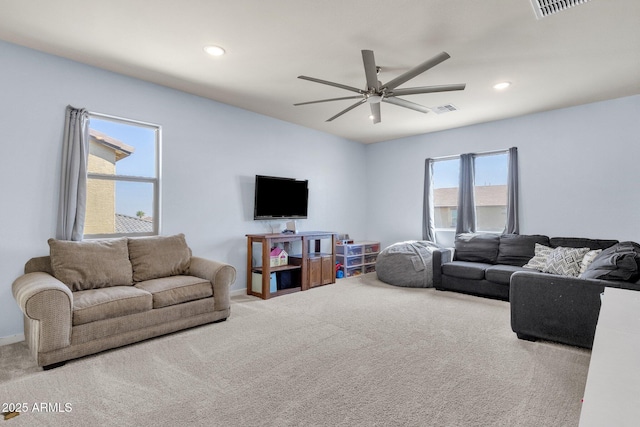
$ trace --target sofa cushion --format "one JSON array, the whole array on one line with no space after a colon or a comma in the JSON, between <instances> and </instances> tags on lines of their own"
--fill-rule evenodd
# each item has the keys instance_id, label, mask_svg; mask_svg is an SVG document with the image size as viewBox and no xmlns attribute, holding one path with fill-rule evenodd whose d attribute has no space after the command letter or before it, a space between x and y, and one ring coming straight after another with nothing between
<instances>
[{"instance_id":1,"label":"sofa cushion","mask_svg":"<svg viewBox=\"0 0 640 427\"><path fill-rule=\"evenodd\" d=\"M442 265L442 274L448 276L474 280L482 280L485 276L485 270L492 265L491 264L475 262L459 261L451 261L453 262L446 263Z\"/></svg>"},{"instance_id":2,"label":"sofa cushion","mask_svg":"<svg viewBox=\"0 0 640 427\"><path fill-rule=\"evenodd\" d=\"M590 249L586 247L584 248L577 248L557 247L552 250L547 259L544 267L542 271L546 273L557 274L566 276L577 277L579 274L582 261L585 255Z\"/></svg>"},{"instance_id":3,"label":"sofa cushion","mask_svg":"<svg viewBox=\"0 0 640 427\"><path fill-rule=\"evenodd\" d=\"M187 245L184 234L180 234L172 236L159 236L136 238L132 238L128 240L129 250L129 255L133 270L133 281L138 282L158 278L179 275L183 275L187 273L190 265L191 251Z\"/></svg>"},{"instance_id":4,"label":"sofa cushion","mask_svg":"<svg viewBox=\"0 0 640 427\"><path fill-rule=\"evenodd\" d=\"M609 280L626 281L633 282L637 280L640 274L639 270L640 256L640 245L634 242L622 242L602 251L587 268L586 270L580 277L585 278Z\"/></svg>"},{"instance_id":5,"label":"sofa cushion","mask_svg":"<svg viewBox=\"0 0 640 427\"><path fill-rule=\"evenodd\" d=\"M132 270L127 247L127 238L119 238L117 239L81 241L68 241L49 239L51 268L56 278L67 285L73 291L77 291L102 288L112 286L129 286L133 284L132 275Z\"/></svg>"},{"instance_id":6,"label":"sofa cushion","mask_svg":"<svg viewBox=\"0 0 640 427\"><path fill-rule=\"evenodd\" d=\"M534 257L527 262L523 267L536 270L541 271L545 268L546 262L549 255L552 252L553 248L540 244L536 243L534 247Z\"/></svg>"},{"instance_id":7,"label":"sofa cushion","mask_svg":"<svg viewBox=\"0 0 640 427\"><path fill-rule=\"evenodd\" d=\"M137 313L147 311L152 309L152 296L150 293L132 286L114 286L106 288L86 290L82 291L74 292L73 305L73 326L79 325L101 320L119 317Z\"/></svg>"},{"instance_id":8,"label":"sofa cushion","mask_svg":"<svg viewBox=\"0 0 640 427\"><path fill-rule=\"evenodd\" d=\"M477 262L482 263L495 264L498 256L498 251L500 240L500 235L492 233L463 233L456 236L455 243L455 247L454 260L461 261Z\"/></svg>"},{"instance_id":9,"label":"sofa cushion","mask_svg":"<svg viewBox=\"0 0 640 427\"><path fill-rule=\"evenodd\" d=\"M135 287L146 291L152 294L153 298L153 308L160 308L209 297L213 296L213 289L211 283L207 280L192 276L172 276L162 278L154 279L138 283Z\"/></svg>"},{"instance_id":10,"label":"sofa cushion","mask_svg":"<svg viewBox=\"0 0 640 427\"><path fill-rule=\"evenodd\" d=\"M593 250L598 249L605 249L612 246L619 242L616 240L590 239L584 238L560 237L554 237L549 239L551 247L564 247L581 248L585 247L589 248Z\"/></svg>"},{"instance_id":11,"label":"sofa cushion","mask_svg":"<svg viewBox=\"0 0 640 427\"><path fill-rule=\"evenodd\" d=\"M518 271L526 271L524 267L509 265L492 265L485 270L485 278L489 281L500 284L506 285L510 285L510 279L512 274Z\"/></svg>"},{"instance_id":12,"label":"sofa cushion","mask_svg":"<svg viewBox=\"0 0 640 427\"><path fill-rule=\"evenodd\" d=\"M498 250L497 264L517 266L524 266L529 260L535 256L535 244L537 243L545 246L549 246L549 237L542 235L528 235L506 234L501 236L500 235L499 252Z\"/></svg>"}]
</instances>

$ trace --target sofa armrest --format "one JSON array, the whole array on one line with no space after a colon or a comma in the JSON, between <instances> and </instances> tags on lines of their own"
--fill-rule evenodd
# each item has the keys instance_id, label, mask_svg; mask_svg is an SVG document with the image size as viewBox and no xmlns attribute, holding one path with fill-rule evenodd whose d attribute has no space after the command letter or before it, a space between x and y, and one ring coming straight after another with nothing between
<instances>
[{"instance_id":1,"label":"sofa armrest","mask_svg":"<svg viewBox=\"0 0 640 427\"><path fill-rule=\"evenodd\" d=\"M640 290L640 285L635 283L576 278L531 271L518 271L511 276L510 285L511 326L513 331L517 333L519 337L544 339L587 348L592 347L601 304L600 296L606 287L613 287Z\"/></svg>"},{"instance_id":2,"label":"sofa armrest","mask_svg":"<svg viewBox=\"0 0 640 427\"><path fill-rule=\"evenodd\" d=\"M434 288L440 288L442 283L442 266L444 263L451 262L452 258L452 250L445 248L438 248L440 249L435 249L432 253L433 282Z\"/></svg>"},{"instance_id":3,"label":"sofa armrest","mask_svg":"<svg viewBox=\"0 0 640 427\"><path fill-rule=\"evenodd\" d=\"M27 319L32 321L25 337L33 352L38 353L51 351L69 346L71 341L73 298L72 292L66 285L47 273L41 272L32 272L19 277L13 282L12 289L13 296Z\"/></svg>"},{"instance_id":4,"label":"sofa armrest","mask_svg":"<svg viewBox=\"0 0 640 427\"><path fill-rule=\"evenodd\" d=\"M214 307L216 311L224 310L230 308L230 288L236 280L236 269L231 265L217 261L210 260L198 257L191 257L190 274L210 281L213 285Z\"/></svg>"}]
</instances>

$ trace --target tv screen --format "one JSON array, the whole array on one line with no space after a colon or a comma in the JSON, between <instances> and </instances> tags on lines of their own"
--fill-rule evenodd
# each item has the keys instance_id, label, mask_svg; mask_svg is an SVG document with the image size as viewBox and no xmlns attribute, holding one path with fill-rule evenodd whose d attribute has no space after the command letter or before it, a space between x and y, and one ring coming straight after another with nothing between
<instances>
[{"instance_id":1,"label":"tv screen","mask_svg":"<svg viewBox=\"0 0 640 427\"><path fill-rule=\"evenodd\" d=\"M275 218L292 219L307 218L308 202L308 180L298 180L290 178L256 175L255 186L254 220Z\"/></svg>"}]
</instances>

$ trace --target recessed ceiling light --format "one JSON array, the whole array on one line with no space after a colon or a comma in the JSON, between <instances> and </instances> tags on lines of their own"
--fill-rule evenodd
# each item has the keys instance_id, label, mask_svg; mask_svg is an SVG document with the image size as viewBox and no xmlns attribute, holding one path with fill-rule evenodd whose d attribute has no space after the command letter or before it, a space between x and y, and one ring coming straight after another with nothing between
<instances>
[{"instance_id":1,"label":"recessed ceiling light","mask_svg":"<svg viewBox=\"0 0 640 427\"><path fill-rule=\"evenodd\" d=\"M227 52L221 47L212 45L210 46L206 46L204 49L207 53L213 56L221 56L225 54Z\"/></svg>"},{"instance_id":2,"label":"recessed ceiling light","mask_svg":"<svg viewBox=\"0 0 640 427\"><path fill-rule=\"evenodd\" d=\"M494 85L493 88L497 90L503 90L507 88L511 85L511 82L508 82L504 81L506 82L501 82Z\"/></svg>"}]
</instances>

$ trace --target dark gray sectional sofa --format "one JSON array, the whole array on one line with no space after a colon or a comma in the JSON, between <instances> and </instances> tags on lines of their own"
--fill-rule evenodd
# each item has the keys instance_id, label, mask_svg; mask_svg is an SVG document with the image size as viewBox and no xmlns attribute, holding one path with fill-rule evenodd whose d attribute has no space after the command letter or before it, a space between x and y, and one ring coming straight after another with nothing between
<instances>
[{"instance_id":1,"label":"dark gray sectional sofa","mask_svg":"<svg viewBox=\"0 0 640 427\"><path fill-rule=\"evenodd\" d=\"M434 251L434 287L439 290L453 291L510 301L511 309L511 325L518 338L529 340L543 339L586 348L592 347L600 306L600 295L606 287L613 287L640 290L640 245L633 242L620 242L612 240L555 237L551 238L541 235L503 235L487 233L462 234L456 238L455 251L443 249ZM544 272L525 267L536 254L536 243L548 248L559 248L554 254L567 248L586 248L602 251L599 253L591 253L593 261L579 277ZM574 251L584 254L586 249Z\"/></svg>"}]
</instances>

